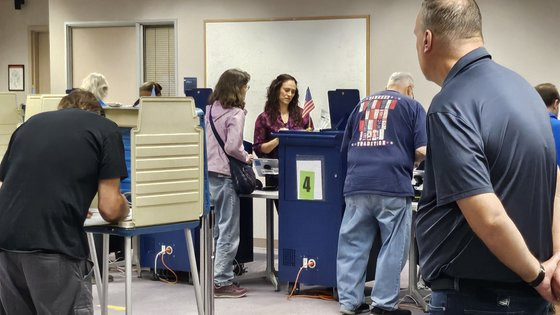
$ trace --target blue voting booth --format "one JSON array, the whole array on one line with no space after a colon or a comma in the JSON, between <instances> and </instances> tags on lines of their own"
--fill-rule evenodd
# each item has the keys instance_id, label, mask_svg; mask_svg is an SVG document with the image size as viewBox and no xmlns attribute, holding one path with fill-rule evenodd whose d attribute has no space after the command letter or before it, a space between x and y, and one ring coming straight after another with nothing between
<instances>
[{"instance_id":1,"label":"blue voting booth","mask_svg":"<svg viewBox=\"0 0 560 315\"><path fill-rule=\"evenodd\" d=\"M279 281L283 283L293 283L301 266L312 259L315 264L314 268L307 268L302 271L298 284L315 285L336 288L336 261L339 231L345 207L343 191L347 165L345 153L341 153L342 140L349 115L359 101L359 90L337 90L328 92L332 129L318 132L292 131L285 131L274 134L280 139L279 148L279 254ZM376 260L380 247L380 237L376 237L370 253L366 277L368 281L374 279Z\"/></svg>"},{"instance_id":2,"label":"blue voting booth","mask_svg":"<svg viewBox=\"0 0 560 315\"><path fill-rule=\"evenodd\" d=\"M344 201L342 193L346 170L346 159L340 153L343 131L325 131L317 133L298 131L288 131L275 134L280 138L279 153L280 168L279 181L279 281L285 283L294 282L297 274L304 260L314 259L316 267L307 269L300 275L300 283L336 287L336 260L338 233L344 210Z\"/></svg>"}]
</instances>

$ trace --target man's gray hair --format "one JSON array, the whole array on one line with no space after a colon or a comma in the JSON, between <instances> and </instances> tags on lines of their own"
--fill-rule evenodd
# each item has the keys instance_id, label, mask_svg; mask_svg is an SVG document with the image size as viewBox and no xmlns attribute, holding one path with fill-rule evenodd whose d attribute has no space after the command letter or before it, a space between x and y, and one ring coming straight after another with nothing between
<instances>
[{"instance_id":1,"label":"man's gray hair","mask_svg":"<svg viewBox=\"0 0 560 315\"><path fill-rule=\"evenodd\" d=\"M412 76L410 73L406 72L394 72L390 77L388 81L387 86L398 85L405 87L412 86L414 85L414 81Z\"/></svg>"},{"instance_id":2,"label":"man's gray hair","mask_svg":"<svg viewBox=\"0 0 560 315\"><path fill-rule=\"evenodd\" d=\"M475 0L423 0L420 13L420 21L422 24L423 30L430 29L433 33L449 40L467 39L479 37L483 39L482 30L482 19L480 10Z\"/></svg>"},{"instance_id":3,"label":"man's gray hair","mask_svg":"<svg viewBox=\"0 0 560 315\"><path fill-rule=\"evenodd\" d=\"M88 91L94 94L97 99L102 100L107 96L108 88L108 83L104 75L97 73L91 73L83 79L82 84L80 88L84 90Z\"/></svg>"}]
</instances>

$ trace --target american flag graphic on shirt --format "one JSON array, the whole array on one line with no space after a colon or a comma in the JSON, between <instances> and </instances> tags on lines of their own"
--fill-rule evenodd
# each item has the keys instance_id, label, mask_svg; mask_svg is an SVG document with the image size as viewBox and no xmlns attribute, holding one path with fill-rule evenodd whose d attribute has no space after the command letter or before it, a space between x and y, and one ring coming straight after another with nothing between
<instances>
[{"instance_id":1,"label":"american flag graphic on shirt","mask_svg":"<svg viewBox=\"0 0 560 315\"><path fill-rule=\"evenodd\" d=\"M399 101L391 96L383 95L375 95L365 99L360 106L359 137L357 142L352 145L357 146L379 146L392 145L393 142L385 139L385 131L387 127L388 116L390 111L396 108L397 102Z\"/></svg>"}]
</instances>

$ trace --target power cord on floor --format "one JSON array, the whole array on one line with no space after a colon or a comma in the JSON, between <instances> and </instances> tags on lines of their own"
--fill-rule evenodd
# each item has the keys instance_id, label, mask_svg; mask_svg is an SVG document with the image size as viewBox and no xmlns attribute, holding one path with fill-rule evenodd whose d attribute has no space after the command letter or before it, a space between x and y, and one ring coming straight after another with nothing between
<instances>
[{"instance_id":1,"label":"power cord on floor","mask_svg":"<svg viewBox=\"0 0 560 315\"><path fill-rule=\"evenodd\" d=\"M159 279L163 282L170 284L176 284L178 280L178 278L176 274L172 269L168 267L164 260L164 255L162 255L161 258L162 263L166 269L170 271L173 275L175 279L172 281L165 280L163 279Z\"/></svg>"},{"instance_id":2,"label":"power cord on floor","mask_svg":"<svg viewBox=\"0 0 560 315\"><path fill-rule=\"evenodd\" d=\"M292 289L290 293L287 298L289 300L290 300L294 293L297 287L297 285L301 272L307 266L301 266L298 272Z\"/></svg>"},{"instance_id":3,"label":"power cord on floor","mask_svg":"<svg viewBox=\"0 0 560 315\"><path fill-rule=\"evenodd\" d=\"M247 272L247 269L243 264L239 263L234 257L234 275L236 276L240 276Z\"/></svg>"},{"instance_id":4,"label":"power cord on floor","mask_svg":"<svg viewBox=\"0 0 560 315\"><path fill-rule=\"evenodd\" d=\"M165 262L164 258L165 254L171 254L173 249L169 246L166 247L166 248L157 253L155 257L154 264L154 278L165 283L172 284L176 284L178 280L178 277L176 273L170 268L169 268ZM172 273L174 277L174 281L169 281L166 276L160 275L158 274L157 267L157 261L159 256L161 256L161 261L166 270L167 270Z\"/></svg>"},{"instance_id":5,"label":"power cord on floor","mask_svg":"<svg viewBox=\"0 0 560 315\"><path fill-rule=\"evenodd\" d=\"M290 293L287 298L289 300L293 297L310 298L323 300L330 301L336 301L336 300L332 295L327 292L323 291L316 291L320 294L313 295L307 294L298 294L294 295L295 290L296 290L300 275L303 269L308 268L306 267L311 267L308 261L307 265L305 265L301 266L298 272L292 289Z\"/></svg>"}]
</instances>

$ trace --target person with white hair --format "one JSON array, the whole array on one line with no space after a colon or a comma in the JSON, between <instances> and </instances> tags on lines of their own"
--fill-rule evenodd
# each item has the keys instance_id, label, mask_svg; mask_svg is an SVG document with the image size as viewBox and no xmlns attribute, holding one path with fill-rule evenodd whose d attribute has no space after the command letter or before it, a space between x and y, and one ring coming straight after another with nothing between
<instances>
[{"instance_id":1,"label":"person with white hair","mask_svg":"<svg viewBox=\"0 0 560 315\"><path fill-rule=\"evenodd\" d=\"M414 90L414 81L411 74L407 72L394 72L390 77L387 84L387 89L390 90L397 86L400 91L402 89L404 95L414 99L413 88Z\"/></svg>"},{"instance_id":2,"label":"person with white hair","mask_svg":"<svg viewBox=\"0 0 560 315\"><path fill-rule=\"evenodd\" d=\"M400 274L407 258L411 232L411 203L414 193L411 183L413 165L423 160L427 141L425 123L426 114L421 104L413 99L413 79L409 73L397 72L391 75L386 90L367 97L360 102L349 117L342 145L342 152L347 154L347 173L344 186L344 192L346 206L339 234L337 258L337 284L341 314L354 314L369 311L369 306L364 303L364 291L369 253L379 230L382 244L377 260L374 287L371 294L372 304L371 314L411 314L411 311L398 309L398 296L400 288Z\"/></svg>"},{"instance_id":3,"label":"person with white hair","mask_svg":"<svg viewBox=\"0 0 560 315\"><path fill-rule=\"evenodd\" d=\"M94 72L86 76L83 80L80 88L87 91L91 92L98 100L101 106L105 107L104 99L107 97L109 85L104 75L99 73Z\"/></svg>"}]
</instances>

